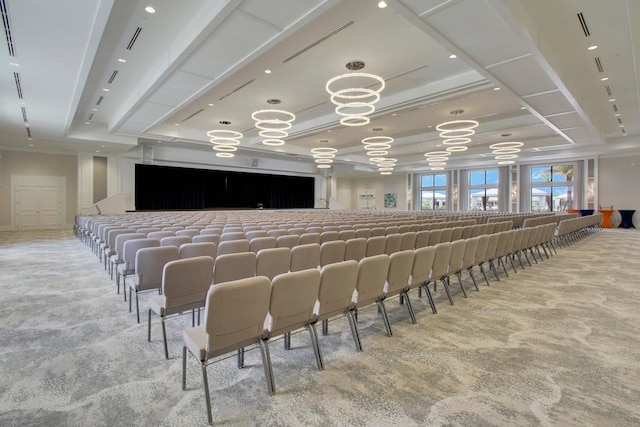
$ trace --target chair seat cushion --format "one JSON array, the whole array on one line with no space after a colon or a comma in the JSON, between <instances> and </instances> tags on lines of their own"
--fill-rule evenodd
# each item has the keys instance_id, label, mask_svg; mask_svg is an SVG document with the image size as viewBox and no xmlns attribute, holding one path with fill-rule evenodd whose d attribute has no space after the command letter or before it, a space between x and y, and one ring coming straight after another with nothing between
<instances>
[{"instance_id":1,"label":"chair seat cushion","mask_svg":"<svg viewBox=\"0 0 640 427\"><path fill-rule=\"evenodd\" d=\"M198 327L190 328L184 330L183 335L185 345L189 351L197 357L198 357L201 362L204 362L206 358L206 332L203 325Z\"/></svg>"},{"instance_id":2,"label":"chair seat cushion","mask_svg":"<svg viewBox=\"0 0 640 427\"><path fill-rule=\"evenodd\" d=\"M163 295L156 295L149 299L149 309L155 313L161 316L165 316L166 301L166 297Z\"/></svg>"}]
</instances>

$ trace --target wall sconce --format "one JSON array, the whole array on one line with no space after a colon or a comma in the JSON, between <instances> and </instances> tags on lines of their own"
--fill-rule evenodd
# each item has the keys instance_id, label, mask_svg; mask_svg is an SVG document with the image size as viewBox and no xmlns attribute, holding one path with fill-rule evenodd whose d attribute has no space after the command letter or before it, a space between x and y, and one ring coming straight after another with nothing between
<instances>
[{"instance_id":1,"label":"wall sconce","mask_svg":"<svg viewBox=\"0 0 640 427\"><path fill-rule=\"evenodd\" d=\"M589 193L593 193L594 192L594 188L593 187L589 187Z\"/></svg>"}]
</instances>

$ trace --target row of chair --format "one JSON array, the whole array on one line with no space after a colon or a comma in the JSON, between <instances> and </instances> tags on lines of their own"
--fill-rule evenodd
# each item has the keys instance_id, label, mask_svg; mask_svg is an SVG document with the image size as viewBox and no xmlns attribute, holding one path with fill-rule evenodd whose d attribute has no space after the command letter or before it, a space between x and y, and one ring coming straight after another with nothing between
<instances>
[{"instance_id":1,"label":"row of chair","mask_svg":"<svg viewBox=\"0 0 640 427\"><path fill-rule=\"evenodd\" d=\"M557 234L557 240L562 248L563 247L579 240L594 231L599 229L603 218L603 214L596 214L562 220L558 225Z\"/></svg>"}]
</instances>

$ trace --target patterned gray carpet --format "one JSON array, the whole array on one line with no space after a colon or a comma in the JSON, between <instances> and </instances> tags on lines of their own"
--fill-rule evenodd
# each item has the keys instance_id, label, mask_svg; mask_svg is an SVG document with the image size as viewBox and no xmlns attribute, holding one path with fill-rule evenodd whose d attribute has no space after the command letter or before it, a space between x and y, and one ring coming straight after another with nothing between
<instances>
[{"instance_id":1,"label":"patterned gray carpet","mask_svg":"<svg viewBox=\"0 0 640 427\"><path fill-rule=\"evenodd\" d=\"M638 275L640 268L640 232L633 230L604 230L560 251L557 256L481 288L464 299L456 285L455 305L450 307L444 293L435 293L440 314L432 315L426 300L411 293L419 323L412 326L406 308L393 299L387 304L395 336L388 338L374 306L360 312L359 319L364 352L357 353L345 318L332 321L329 336L320 337L326 371L318 372L306 332L294 334L291 351L284 351L280 339L270 343L277 391L269 397L257 349L247 353L247 367L239 371L232 356L208 367L215 425L296 426L636 426L640 425L640 295ZM68 231L0 233L0 426L190 426L207 424L202 381L197 362L188 360L187 391L181 391L181 329L190 325L190 316L168 322L171 361L164 359L158 318L153 318L152 343L146 341L146 323L137 324L95 255Z\"/></svg>"}]
</instances>

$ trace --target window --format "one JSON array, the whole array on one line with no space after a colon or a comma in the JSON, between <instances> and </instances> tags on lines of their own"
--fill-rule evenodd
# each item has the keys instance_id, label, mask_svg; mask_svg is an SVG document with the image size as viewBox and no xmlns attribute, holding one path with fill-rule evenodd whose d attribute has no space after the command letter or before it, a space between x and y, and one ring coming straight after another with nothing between
<instances>
[{"instance_id":1,"label":"window","mask_svg":"<svg viewBox=\"0 0 640 427\"><path fill-rule=\"evenodd\" d=\"M493 170L469 171L469 210L498 210L498 199L499 195L498 188L498 169L491 169Z\"/></svg>"},{"instance_id":2,"label":"window","mask_svg":"<svg viewBox=\"0 0 640 427\"><path fill-rule=\"evenodd\" d=\"M421 176L421 209L425 210L428 209L437 209L442 210L446 209L447 189L446 187L447 183L447 178L446 174L430 174Z\"/></svg>"},{"instance_id":3,"label":"window","mask_svg":"<svg viewBox=\"0 0 640 427\"><path fill-rule=\"evenodd\" d=\"M573 201L573 165L567 163L566 165L546 166L536 166L531 168L531 175L530 179L531 187L530 194L531 206L531 210L540 212L549 211L553 212L562 211L572 207Z\"/></svg>"}]
</instances>

